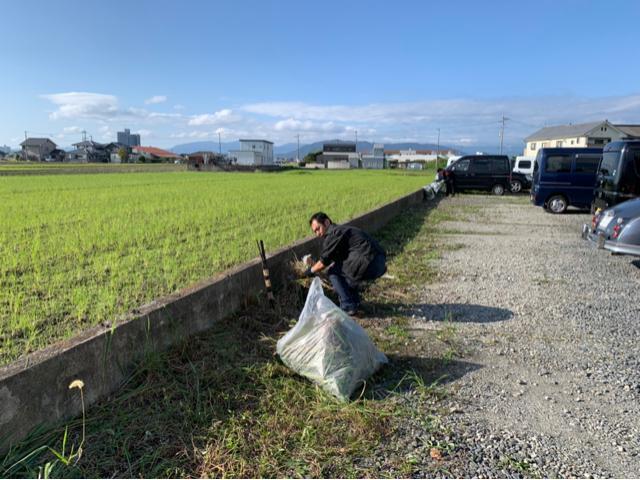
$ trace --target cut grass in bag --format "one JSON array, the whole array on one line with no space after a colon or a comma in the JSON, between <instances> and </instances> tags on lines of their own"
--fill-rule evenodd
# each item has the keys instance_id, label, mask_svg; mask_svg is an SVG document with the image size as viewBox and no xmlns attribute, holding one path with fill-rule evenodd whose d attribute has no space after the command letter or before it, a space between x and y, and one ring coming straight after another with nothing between
<instances>
[{"instance_id":1,"label":"cut grass in bag","mask_svg":"<svg viewBox=\"0 0 640 480\"><path fill-rule=\"evenodd\" d=\"M342 401L347 401L356 389L360 385L388 361L385 355L376 348L363 328L354 321L328 298L324 294L320 279L316 277L312 283L303 309L296 325L277 342L277 353L285 364L297 373L310 379Z\"/></svg>"}]
</instances>

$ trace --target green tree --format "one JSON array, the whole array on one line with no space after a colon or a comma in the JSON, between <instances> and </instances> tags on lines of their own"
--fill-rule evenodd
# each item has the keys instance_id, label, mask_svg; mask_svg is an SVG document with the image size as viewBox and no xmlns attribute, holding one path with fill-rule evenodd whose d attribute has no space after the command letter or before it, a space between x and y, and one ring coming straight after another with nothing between
<instances>
[{"instance_id":1,"label":"green tree","mask_svg":"<svg viewBox=\"0 0 640 480\"><path fill-rule=\"evenodd\" d=\"M129 156L128 151L125 147L121 147L118 151L118 153L117 153L122 163L127 163L129 159Z\"/></svg>"},{"instance_id":2,"label":"green tree","mask_svg":"<svg viewBox=\"0 0 640 480\"><path fill-rule=\"evenodd\" d=\"M303 159L304 163L307 164L312 163L316 163L318 155L322 154L322 151L319 151L315 152L309 152Z\"/></svg>"}]
</instances>

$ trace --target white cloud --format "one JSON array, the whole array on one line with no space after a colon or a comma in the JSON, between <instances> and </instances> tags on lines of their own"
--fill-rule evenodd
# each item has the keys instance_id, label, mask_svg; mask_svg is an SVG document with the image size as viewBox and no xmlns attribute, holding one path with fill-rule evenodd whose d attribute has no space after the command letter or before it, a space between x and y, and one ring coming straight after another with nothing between
<instances>
[{"instance_id":1,"label":"white cloud","mask_svg":"<svg viewBox=\"0 0 640 480\"><path fill-rule=\"evenodd\" d=\"M233 113L232 109L223 109L210 114L204 114L192 116L187 125L195 126L226 124L240 122L241 117Z\"/></svg>"},{"instance_id":2,"label":"white cloud","mask_svg":"<svg viewBox=\"0 0 640 480\"><path fill-rule=\"evenodd\" d=\"M435 143L440 128L440 142L444 145L497 145L502 115L506 115L505 144L522 145L523 138L546 125L577 123L607 119L614 123L640 123L640 95L592 98L569 96L478 99L460 98L425 100L415 102L358 104L354 105L295 102L264 102L221 108L214 112L188 116L178 111L178 105L167 106L168 112L152 112L146 109L120 105L116 95L81 92L68 92L42 95L56 107L50 114L51 120L65 120L75 126L64 127L61 134L76 135L81 131L80 124L89 132L115 135L115 130L127 127L136 132L144 130L153 131L154 142L169 142L173 139L217 139L218 131L228 141L244 137L266 138L278 144L295 142L297 134L305 142L336 138L353 139L357 130L359 139L389 143L399 141L415 141Z\"/></svg>"},{"instance_id":3,"label":"white cloud","mask_svg":"<svg viewBox=\"0 0 640 480\"><path fill-rule=\"evenodd\" d=\"M50 113L49 118L53 120L66 119L94 120L106 122L139 121L159 121L178 120L184 117L179 113L149 112L148 110L132 107L121 109L117 97L112 95L84 92L68 92L44 95L40 96L50 101L58 107L56 111Z\"/></svg>"},{"instance_id":4,"label":"white cloud","mask_svg":"<svg viewBox=\"0 0 640 480\"><path fill-rule=\"evenodd\" d=\"M158 104L163 103L167 101L168 97L164 95L155 95L145 100L144 103L148 105L151 104Z\"/></svg>"},{"instance_id":5,"label":"white cloud","mask_svg":"<svg viewBox=\"0 0 640 480\"><path fill-rule=\"evenodd\" d=\"M184 106L180 104L177 104L173 106L174 110L183 110L185 107Z\"/></svg>"},{"instance_id":6,"label":"white cloud","mask_svg":"<svg viewBox=\"0 0 640 480\"><path fill-rule=\"evenodd\" d=\"M400 103L376 103L360 105L323 105L300 102L266 102L243 105L238 109L258 118L272 119L273 125L271 131L275 139L291 132L298 132L308 138L318 139L325 138L329 134L354 136L354 130L358 130L358 138L400 141L411 139L424 142L436 142L438 128L441 132L441 142L460 145L480 143L495 144L503 114L511 120L506 121L505 140L520 146L523 138L546 125L587 122L607 119L615 123L640 123L640 94L621 97L582 98L570 96L482 99L445 99ZM289 134L283 139L289 142Z\"/></svg>"},{"instance_id":7,"label":"white cloud","mask_svg":"<svg viewBox=\"0 0 640 480\"><path fill-rule=\"evenodd\" d=\"M69 92L63 93L44 95L41 96L59 107L48 116L53 120L64 119L87 118L98 119L111 118L118 114L118 102L116 96L102 94L83 92Z\"/></svg>"}]
</instances>

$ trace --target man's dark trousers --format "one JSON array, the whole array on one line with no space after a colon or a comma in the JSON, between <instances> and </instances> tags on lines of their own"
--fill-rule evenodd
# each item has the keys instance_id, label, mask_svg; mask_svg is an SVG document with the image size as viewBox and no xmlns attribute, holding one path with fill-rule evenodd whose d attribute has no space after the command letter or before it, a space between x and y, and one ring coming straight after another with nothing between
<instances>
[{"instance_id":1,"label":"man's dark trousers","mask_svg":"<svg viewBox=\"0 0 640 480\"><path fill-rule=\"evenodd\" d=\"M360 304L360 296L358 290L361 282L374 280L382 276L386 271L386 257L382 254L378 254L371 262L367 268L362 279L356 280L346 277L343 272L341 264L334 264L328 271L328 275L334 289L338 295L341 309L347 312L357 310Z\"/></svg>"}]
</instances>

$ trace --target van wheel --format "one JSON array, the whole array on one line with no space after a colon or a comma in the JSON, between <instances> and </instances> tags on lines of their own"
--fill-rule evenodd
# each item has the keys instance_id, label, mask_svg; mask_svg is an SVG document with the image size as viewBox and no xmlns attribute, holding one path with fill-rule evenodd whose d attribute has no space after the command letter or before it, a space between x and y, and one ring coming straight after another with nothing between
<instances>
[{"instance_id":1,"label":"van wheel","mask_svg":"<svg viewBox=\"0 0 640 480\"><path fill-rule=\"evenodd\" d=\"M496 184L492 186L491 192L495 195L503 195L505 190L503 185L501 184Z\"/></svg>"},{"instance_id":2,"label":"van wheel","mask_svg":"<svg viewBox=\"0 0 640 480\"><path fill-rule=\"evenodd\" d=\"M522 191L522 183L518 180L513 180L510 185L512 194L513 193L518 193Z\"/></svg>"},{"instance_id":3,"label":"van wheel","mask_svg":"<svg viewBox=\"0 0 640 480\"><path fill-rule=\"evenodd\" d=\"M568 204L566 199L561 195L554 195L548 199L547 204L548 210L555 214L559 214L563 213L567 210Z\"/></svg>"}]
</instances>

